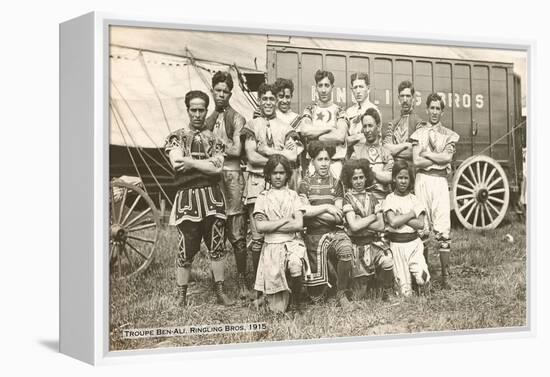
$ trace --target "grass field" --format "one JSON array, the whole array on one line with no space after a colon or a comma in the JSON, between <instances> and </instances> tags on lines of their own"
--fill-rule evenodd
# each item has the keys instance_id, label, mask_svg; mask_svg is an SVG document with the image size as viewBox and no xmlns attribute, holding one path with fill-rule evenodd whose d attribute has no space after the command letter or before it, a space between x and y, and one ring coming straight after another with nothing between
<instances>
[{"instance_id":1,"label":"grass field","mask_svg":"<svg viewBox=\"0 0 550 377\"><path fill-rule=\"evenodd\" d=\"M457 226L453 228L451 266L453 290L444 291L439 288L439 274L434 275L431 293L425 297L397 298L391 305L376 298L354 301L355 310L345 312L330 300L325 304L308 306L303 313L272 314L250 308L248 301L238 301L236 306L229 308L216 305L207 259L197 256L192 271L196 282L190 285L190 306L185 308L174 307L176 235L170 228L163 231L156 258L146 271L129 280L111 282L110 313L110 347L111 351L146 348L237 343L357 336L365 336L441 331L526 326L526 231L524 223L509 215L497 230L478 232L465 230ZM127 329L213 324L247 323L250 322L267 322L267 331L262 332L182 336L165 338L123 339L122 332ZM235 271L234 259L231 252L227 259L227 271L226 286L231 297L236 298ZM432 252L429 263L437 269L440 259ZM511 243L505 239L505 234L511 234L515 240Z\"/></svg>"}]
</instances>

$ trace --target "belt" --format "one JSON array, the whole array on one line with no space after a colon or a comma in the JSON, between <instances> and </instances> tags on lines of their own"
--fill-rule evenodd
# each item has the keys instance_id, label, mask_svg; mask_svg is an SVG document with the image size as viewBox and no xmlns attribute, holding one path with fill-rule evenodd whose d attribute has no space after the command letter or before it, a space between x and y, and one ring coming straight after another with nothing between
<instances>
[{"instance_id":1,"label":"belt","mask_svg":"<svg viewBox=\"0 0 550 377\"><path fill-rule=\"evenodd\" d=\"M418 233L391 233L391 232L387 234L389 241L396 243L405 243L413 241L419 238L419 237Z\"/></svg>"},{"instance_id":2,"label":"belt","mask_svg":"<svg viewBox=\"0 0 550 377\"><path fill-rule=\"evenodd\" d=\"M427 175L440 177L444 177L446 178L448 174L446 169L435 169L425 170L421 169L416 171L418 172L416 173L421 173Z\"/></svg>"}]
</instances>

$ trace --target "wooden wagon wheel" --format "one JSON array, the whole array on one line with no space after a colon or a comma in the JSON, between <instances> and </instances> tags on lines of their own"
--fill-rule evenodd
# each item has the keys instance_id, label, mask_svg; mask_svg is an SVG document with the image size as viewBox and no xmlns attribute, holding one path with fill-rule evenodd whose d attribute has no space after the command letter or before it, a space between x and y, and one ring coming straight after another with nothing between
<instances>
[{"instance_id":1,"label":"wooden wagon wheel","mask_svg":"<svg viewBox=\"0 0 550 377\"><path fill-rule=\"evenodd\" d=\"M153 260L159 238L161 222L159 214L153 202L145 191L135 185L118 180L111 181L110 215L110 277L117 279L129 278L145 270Z\"/></svg>"},{"instance_id":2,"label":"wooden wagon wheel","mask_svg":"<svg viewBox=\"0 0 550 377\"><path fill-rule=\"evenodd\" d=\"M468 229L495 229L505 217L509 202L509 186L507 177L500 164L488 156L479 155L470 157L463 162L456 171L453 179L452 190L455 212L462 225Z\"/></svg>"}]
</instances>

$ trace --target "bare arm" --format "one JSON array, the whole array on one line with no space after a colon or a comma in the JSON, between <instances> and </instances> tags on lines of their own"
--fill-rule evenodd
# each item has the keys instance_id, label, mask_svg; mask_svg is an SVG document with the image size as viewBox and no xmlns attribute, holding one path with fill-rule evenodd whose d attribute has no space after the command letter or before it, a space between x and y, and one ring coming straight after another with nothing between
<instances>
[{"instance_id":1,"label":"bare arm","mask_svg":"<svg viewBox=\"0 0 550 377\"><path fill-rule=\"evenodd\" d=\"M445 165L451 162L452 162L453 154L445 151L438 153L436 152L424 151L420 153L420 156L424 158L429 160L435 164L440 165Z\"/></svg>"},{"instance_id":2,"label":"bare arm","mask_svg":"<svg viewBox=\"0 0 550 377\"><path fill-rule=\"evenodd\" d=\"M434 163L430 160L426 158L420 156L421 148L419 145L413 145L412 151L413 163L416 168L426 168L433 165Z\"/></svg>"},{"instance_id":3,"label":"bare arm","mask_svg":"<svg viewBox=\"0 0 550 377\"><path fill-rule=\"evenodd\" d=\"M253 165L264 167L268 159L257 151L257 144L255 140L251 138L248 138L245 142L245 150L248 161Z\"/></svg>"},{"instance_id":4,"label":"bare arm","mask_svg":"<svg viewBox=\"0 0 550 377\"><path fill-rule=\"evenodd\" d=\"M379 171L372 170L373 173L377 181L381 183L391 183L392 181L391 171L381 170L377 170Z\"/></svg>"},{"instance_id":5,"label":"bare arm","mask_svg":"<svg viewBox=\"0 0 550 377\"><path fill-rule=\"evenodd\" d=\"M257 151L261 156L266 156L266 161L269 156L275 155L273 154L278 154L282 155L290 161L295 162L297 158L297 149L295 145L287 142L284 149L280 150L270 147L264 144L258 146Z\"/></svg>"},{"instance_id":6,"label":"bare arm","mask_svg":"<svg viewBox=\"0 0 550 377\"><path fill-rule=\"evenodd\" d=\"M385 225L382 213L380 211L377 215L376 213L376 220L367 227L367 229L379 232L383 232L385 229Z\"/></svg>"},{"instance_id":7,"label":"bare arm","mask_svg":"<svg viewBox=\"0 0 550 377\"><path fill-rule=\"evenodd\" d=\"M234 157L240 157L241 155L242 149L241 134L241 130L244 125L244 119L239 119L235 122L238 122L233 133L232 144L228 146L228 147L225 152L227 156Z\"/></svg>"},{"instance_id":8,"label":"bare arm","mask_svg":"<svg viewBox=\"0 0 550 377\"><path fill-rule=\"evenodd\" d=\"M423 213L417 218L415 218L408 221L407 224L408 225L414 229L419 230L425 229L424 228L425 220L425 216Z\"/></svg>"},{"instance_id":9,"label":"bare arm","mask_svg":"<svg viewBox=\"0 0 550 377\"><path fill-rule=\"evenodd\" d=\"M263 233L272 233L277 231L281 231L281 228L289 224L292 220L291 218L287 218L275 220L268 220L264 214L260 213L256 213L254 216L254 219L258 232Z\"/></svg>"},{"instance_id":10,"label":"bare arm","mask_svg":"<svg viewBox=\"0 0 550 377\"><path fill-rule=\"evenodd\" d=\"M223 165L224 159L222 155L217 155L206 160L197 160L190 157L184 157L180 160L175 160L178 162L182 162L184 166L180 166L177 170L186 172L187 171L193 169L199 170L201 172L208 175L217 175L221 173Z\"/></svg>"},{"instance_id":11,"label":"bare arm","mask_svg":"<svg viewBox=\"0 0 550 377\"><path fill-rule=\"evenodd\" d=\"M366 141L366 139L363 133L358 133L360 134L349 135L346 137L346 141L348 146L352 146L358 143L365 143Z\"/></svg>"},{"instance_id":12,"label":"bare arm","mask_svg":"<svg viewBox=\"0 0 550 377\"><path fill-rule=\"evenodd\" d=\"M330 128L324 128L314 127L312 122L310 118L304 117L301 122L299 126L300 128L300 133L304 136L309 138L316 139L320 137L320 136L328 133L332 131L332 129Z\"/></svg>"},{"instance_id":13,"label":"bare arm","mask_svg":"<svg viewBox=\"0 0 550 377\"><path fill-rule=\"evenodd\" d=\"M292 214L292 218L290 222L282 226L279 230L281 232L289 233L296 232L303 230L303 215L301 211L296 211Z\"/></svg>"},{"instance_id":14,"label":"bare arm","mask_svg":"<svg viewBox=\"0 0 550 377\"><path fill-rule=\"evenodd\" d=\"M416 215L414 211L409 211L408 213L402 214L401 215L395 214L395 212L391 210L390 210L386 212L386 218L389 225L393 228L398 228L404 225L405 225L411 220L416 218Z\"/></svg>"},{"instance_id":15,"label":"bare arm","mask_svg":"<svg viewBox=\"0 0 550 377\"><path fill-rule=\"evenodd\" d=\"M394 144L384 144L384 147L391 153L393 157L399 157L405 159L410 159L412 156L412 144L407 142L408 143Z\"/></svg>"},{"instance_id":16,"label":"bare arm","mask_svg":"<svg viewBox=\"0 0 550 377\"><path fill-rule=\"evenodd\" d=\"M376 214L369 215L363 218L358 216L352 211L348 211L345 215L347 223L349 224L349 229L354 233L366 228L367 228L377 220Z\"/></svg>"},{"instance_id":17,"label":"bare arm","mask_svg":"<svg viewBox=\"0 0 550 377\"><path fill-rule=\"evenodd\" d=\"M309 205L305 206L305 211L303 217L306 218L314 218L319 216L327 212L327 205L315 205L317 206L312 205Z\"/></svg>"},{"instance_id":18,"label":"bare arm","mask_svg":"<svg viewBox=\"0 0 550 377\"><path fill-rule=\"evenodd\" d=\"M216 175L221 173L223 165L224 160L222 155L217 155L206 160L196 160L190 157L184 157L181 149L177 148L169 151L169 157L172 167L177 171L183 171L185 172L189 170L194 169L198 170L203 173L209 175Z\"/></svg>"},{"instance_id":19,"label":"bare arm","mask_svg":"<svg viewBox=\"0 0 550 377\"><path fill-rule=\"evenodd\" d=\"M336 128L332 130L328 133L319 136L319 141L327 142L332 143L345 143L346 137L348 127L346 121L342 119L339 119L336 124Z\"/></svg>"},{"instance_id":20,"label":"bare arm","mask_svg":"<svg viewBox=\"0 0 550 377\"><path fill-rule=\"evenodd\" d=\"M184 165L183 162L183 151L179 148L174 148L176 149L171 149L168 154L171 165L174 170L177 170Z\"/></svg>"}]
</instances>

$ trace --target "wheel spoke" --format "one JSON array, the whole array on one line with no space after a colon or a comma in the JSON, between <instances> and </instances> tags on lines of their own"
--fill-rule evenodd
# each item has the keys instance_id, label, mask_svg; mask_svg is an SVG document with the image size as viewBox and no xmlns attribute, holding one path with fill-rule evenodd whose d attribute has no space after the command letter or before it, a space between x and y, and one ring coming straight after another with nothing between
<instances>
[{"instance_id":1,"label":"wheel spoke","mask_svg":"<svg viewBox=\"0 0 550 377\"><path fill-rule=\"evenodd\" d=\"M477 222L480 209L481 204L477 204L479 205L476 205L476 208L474 217L474 221L473 223L474 227L477 227Z\"/></svg>"},{"instance_id":2,"label":"wheel spoke","mask_svg":"<svg viewBox=\"0 0 550 377\"><path fill-rule=\"evenodd\" d=\"M134 271L135 269L134 263L131 259L128 252L125 247L123 247L123 251L125 256L129 262L131 269L131 271Z\"/></svg>"},{"instance_id":3,"label":"wheel spoke","mask_svg":"<svg viewBox=\"0 0 550 377\"><path fill-rule=\"evenodd\" d=\"M473 211L477 206L477 203L474 201L475 204L472 206L465 217L466 221L469 221L471 215Z\"/></svg>"},{"instance_id":4,"label":"wheel spoke","mask_svg":"<svg viewBox=\"0 0 550 377\"><path fill-rule=\"evenodd\" d=\"M476 179L476 178L471 165L469 167L468 165L468 170L471 176L471 177L474 181L475 185L478 185L479 183Z\"/></svg>"},{"instance_id":5,"label":"wheel spoke","mask_svg":"<svg viewBox=\"0 0 550 377\"><path fill-rule=\"evenodd\" d=\"M491 190L488 192L490 196L492 194L502 193L506 192L506 188L501 188L499 189Z\"/></svg>"},{"instance_id":6,"label":"wheel spoke","mask_svg":"<svg viewBox=\"0 0 550 377\"><path fill-rule=\"evenodd\" d=\"M124 225L133 211L137 204L141 198L141 197L139 194L134 201L134 202L130 208L127 214L126 214L124 218L120 224L123 225Z\"/></svg>"},{"instance_id":7,"label":"wheel spoke","mask_svg":"<svg viewBox=\"0 0 550 377\"><path fill-rule=\"evenodd\" d=\"M460 184L457 184L457 187L465 191L467 191L471 193L473 192L473 188L471 188L464 186Z\"/></svg>"},{"instance_id":8,"label":"wheel spoke","mask_svg":"<svg viewBox=\"0 0 550 377\"><path fill-rule=\"evenodd\" d=\"M476 162L476 174L478 175L476 175L478 182L482 182L481 177L480 166L480 162L478 162L480 161Z\"/></svg>"},{"instance_id":9,"label":"wheel spoke","mask_svg":"<svg viewBox=\"0 0 550 377\"><path fill-rule=\"evenodd\" d=\"M490 201L492 201L502 204L506 203L505 202L505 201L501 199L493 197L488 197L489 202Z\"/></svg>"},{"instance_id":10,"label":"wheel spoke","mask_svg":"<svg viewBox=\"0 0 550 377\"><path fill-rule=\"evenodd\" d=\"M474 194L465 194L463 195L458 196L457 195L456 200L461 200L475 197L472 195Z\"/></svg>"},{"instance_id":11,"label":"wheel spoke","mask_svg":"<svg viewBox=\"0 0 550 377\"><path fill-rule=\"evenodd\" d=\"M149 223L129 228L127 230L128 233L132 232L137 231L148 229L154 227L156 227L156 223L152 222L154 223Z\"/></svg>"},{"instance_id":12,"label":"wheel spoke","mask_svg":"<svg viewBox=\"0 0 550 377\"><path fill-rule=\"evenodd\" d=\"M494 218L491 214L490 208L486 205L491 203L486 203L484 207L485 207L486 211L487 214L490 220L490 223L493 223L494 222Z\"/></svg>"},{"instance_id":13,"label":"wheel spoke","mask_svg":"<svg viewBox=\"0 0 550 377\"><path fill-rule=\"evenodd\" d=\"M475 184L470 180L466 174L462 174L461 179L463 178L471 187L473 189L475 188Z\"/></svg>"},{"instance_id":14,"label":"wheel spoke","mask_svg":"<svg viewBox=\"0 0 550 377\"><path fill-rule=\"evenodd\" d=\"M488 170L489 163L485 162L485 163L481 177L482 177L481 183L482 182L486 182L487 168Z\"/></svg>"},{"instance_id":15,"label":"wheel spoke","mask_svg":"<svg viewBox=\"0 0 550 377\"><path fill-rule=\"evenodd\" d=\"M112 221L117 218L115 208L115 203L114 192L113 195L111 197L111 214L110 219L111 217Z\"/></svg>"},{"instance_id":16,"label":"wheel spoke","mask_svg":"<svg viewBox=\"0 0 550 377\"><path fill-rule=\"evenodd\" d=\"M485 207L483 204L481 206L480 204L481 221L483 229L486 225L485 214Z\"/></svg>"},{"instance_id":17,"label":"wheel spoke","mask_svg":"<svg viewBox=\"0 0 550 377\"><path fill-rule=\"evenodd\" d=\"M119 245L117 253L118 271L120 277L122 277L122 253L120 253L120 248L123 246Z\"/></svg>"},{"instance_id":18,"label":"wheel spoke","mask_svg":"<svg viewBox=\"0 0 550 377\"><path fill-rule=\"evenodd\" d=\"M483 184L487 186L496 172L498 172L496 171L498 170L493 167L488 177L484 180Z\"/></svg>"},{"instance_id":19,"label":"wheel spoke","mask_svg":"<svg viewBox=\"0 0 550 377\"><path fill-rule=\"evenodd\" d=\"M128 235L127 237L131 239L137 240L148 243L154 244L155 242L155 240L142 238L140 237Z\"/></svg>"},{"instance_id":20,"label":"wheel spoke","mask_svg":"<svg viewBox=\"0 0 550 377\"><path fill-rule=\"evenodd\" d=\"M137 221L142 218L147 214L153 210L151 209L153 208L149 207L146 209L141 213L135 217L125 225L128 227L131 226L133 224Z\"/></svg>"},{"instance_id":21,"label":"wheel spoke","mask_svg":"<svg viewBox=\"0 0 550 377\"><path fill-rule=\"evenodd\" d=\"M494 210L497 216L499 215L500 211L489 201L486 202L486 203L489 207L490 208ZM488 212L490 212L489 210Z\"/></svg>"},{"instance_id":22,"label":"wheel spoke","mask_svg":"<svg viewBox=\"0 0 550 377\"><path fill-rule=\"evenodd\" d=\"M503 179L504 178L500 177L487 186L488 191L489 190L503 180Z\"/></svg>"},{"instance_id":23,"label":"wheel spoke","mask_svg":"<svg viewBox=\"0 0 550 377\"><path fill-rule=\"evenodd\" d=\"M475 201L472 197L472 199L468 200L463 206L458 209L458 212L462 213L462 211L463 211L467 208L473 203L475 203Z\"/></svg>"},{"instance_id":24,"label":"wheel spoke","mask_svg":"<svg viewBox=\"0 0 550 377\"><path fill-rule=\"evenodd\" d=\"M127 240L126 244L135 252L141 257L145 260L149 259L144 255L130 243Z\"/></svg>"},{"instance_id":25,"label":"wheel spoke","mask_svg":"<svg viewBox=\"0 0 550 377\"><path fill-rule=\"evenodd\" d=\"M127 195L128 189L124 187L124 191L122 199L120 205L119 210L119 214L117 222L118 223L120 224L121 219L124 211L124 207Z\"/></svg>"}]
</instances>

